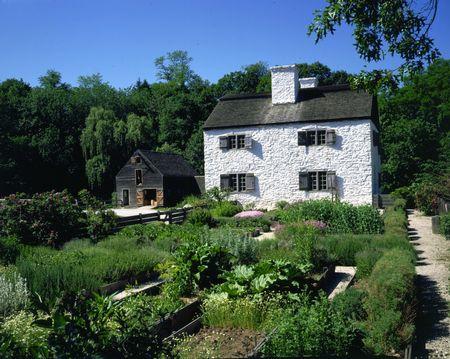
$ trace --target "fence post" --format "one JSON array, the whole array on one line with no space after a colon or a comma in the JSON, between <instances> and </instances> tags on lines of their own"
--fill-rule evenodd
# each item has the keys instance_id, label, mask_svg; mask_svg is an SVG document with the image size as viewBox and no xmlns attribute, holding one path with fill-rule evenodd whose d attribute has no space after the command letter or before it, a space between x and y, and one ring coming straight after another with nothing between
<instances>
[{"instance_id":1,"label":"fence post","mask_svg":"<svg viewBox=\"0 0 450 359\"><path fill-rule=\"evenodd\" d=\"M169 224L172 224L172 211L170 211L168 212L169 218Z\"/></svg>"},{"instance_id":2,"label":"fence post","mask_svg":"<svg viewBox=\"0 0 450 359\"><path fill-rule=\"evenodd\" d=\"M143 214L139 213L140 224L143 224L143 220L142 215Z\"/></svg>"}]
</instances>

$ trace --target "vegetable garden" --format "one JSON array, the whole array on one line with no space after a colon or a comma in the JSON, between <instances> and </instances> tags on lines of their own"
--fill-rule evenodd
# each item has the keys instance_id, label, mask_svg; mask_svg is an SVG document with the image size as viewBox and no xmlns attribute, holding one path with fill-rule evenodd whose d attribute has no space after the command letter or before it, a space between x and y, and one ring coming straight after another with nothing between
<instances>
[{"instance_id":1,"label":"vegetable garden","mask_svg":"<svg viewBox=\"0 0 450 359\"><path fill-rule=\"evenodd\" d=\"M323 200L281 205L270 212L246 211L218 193L207 198L186 200L194 206L184 224L172 225L159 222L143 225L133 225L105 237L59 239L57 246L39 236L34 243L32 230L22 238L19 231L14 234L13 204L0 212L1 220L9 222L0 240L0 356L32 358L65 357L114 357L123 358L158 357L242 357L254 355L268 357L337 355L341 356L400 353L414 336L414 272L415 255L407 236L404 202L398 201L381 216L376 209ZM166 280L156 294L137 294L118 301L99 290L106 284L124 279L151 278L158 276ZM324 274L334 265L357 266L356 278L352 286L330 301L322 290ZM251 234L273 230L273 238L260 240ZM187 316L186 307L197 309ZM176 331L191 321L187 328Z\"/></svg>"}]
</instances>

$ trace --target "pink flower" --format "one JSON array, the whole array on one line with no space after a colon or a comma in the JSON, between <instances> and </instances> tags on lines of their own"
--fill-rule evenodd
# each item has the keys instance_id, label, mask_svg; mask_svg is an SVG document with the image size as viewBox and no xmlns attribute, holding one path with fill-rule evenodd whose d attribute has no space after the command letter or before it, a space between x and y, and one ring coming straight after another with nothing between
<instances>
[{"instance_id":1,"label":"pink flower","mask_svg":"<svg viewBox=\"0 0 450 359\"><path fill-rule=\"evenodd\" d=\"M264 214L264 212L254 210L252 211L243 211L235 215L234 218L258 218L263 216Z\"/></svg>"},{"instance_id":2,"label":"pink flower","mask_svg":"<svg viewBox=\"0 0 450 359\"><path fill-rule=\"evenodd\" d=\"M316 220L308 220L303 222L306 226L310 226L319 230L325 230L327 227L326 223Z\"/></svg>"}]
</instances>

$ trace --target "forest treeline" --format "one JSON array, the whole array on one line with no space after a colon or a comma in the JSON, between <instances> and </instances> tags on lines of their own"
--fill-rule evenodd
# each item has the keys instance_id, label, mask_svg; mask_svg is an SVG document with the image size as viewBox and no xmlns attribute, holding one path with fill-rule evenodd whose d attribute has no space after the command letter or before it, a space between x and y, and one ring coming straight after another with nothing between
<instances>
[{"instance_id":1,"label":"forest treeline","mask_svg":"<svg viewBox=\"0 0 450 359\"><path fill-rule=\"evenodd\" d=\"M61 74L51 69L39 79L39 85L34 87L19 79L8 79L0 83L0 197L15 192L33 193L47 190L68 188L73 194L88 186L101 196L108 197L114 189L114 176L135 149L142 148L165 152L180 153L201 172L203 171L203 142L202 125L220 97L230 93L270 92L270 72L266 64L259 62L225 75L215 83L210 83L193 72L190 65L192 60L185 51L175 51L155 59L158 82L152 83L139 80L126 89L116 89L103 80L100 74L79 77L77 87L63 82ZM425 173L442 173L449 169L450 147L449 114L450 64L449 60L438 60L423 73L405 82L402 88L394 93L379 93L379 104L384 163L383 170L384 187L389 190L410 184ZM347 83L349 74L344 71L334 71L322 64L317 62L312 64L297 64L301 77L318 76L320 85Z\"/></svg>"}]
</instances>

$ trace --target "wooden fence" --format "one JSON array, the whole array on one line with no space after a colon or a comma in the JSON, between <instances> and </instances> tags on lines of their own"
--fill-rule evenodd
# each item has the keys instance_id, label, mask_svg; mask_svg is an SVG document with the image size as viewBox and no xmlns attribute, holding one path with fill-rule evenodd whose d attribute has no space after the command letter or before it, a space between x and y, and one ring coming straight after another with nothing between
<instances>
[{"instance_id":1,"label":"wooden fence","mask_svg":"<svg viewBox=\"0 0 450 359\"><path fill-rule=\"evenodd\" d=\"M117 220L117 225L115 228L115 232L129 225L140 224L147 224L152 222L159 221L165 222L171 224L181 224L185 220L187 215L193 208L179 208L175 209L166 211L160 211L153 213L145 214L141 214L133 216L125 217L119 217Z\"/></svg>"}]
</instances>

